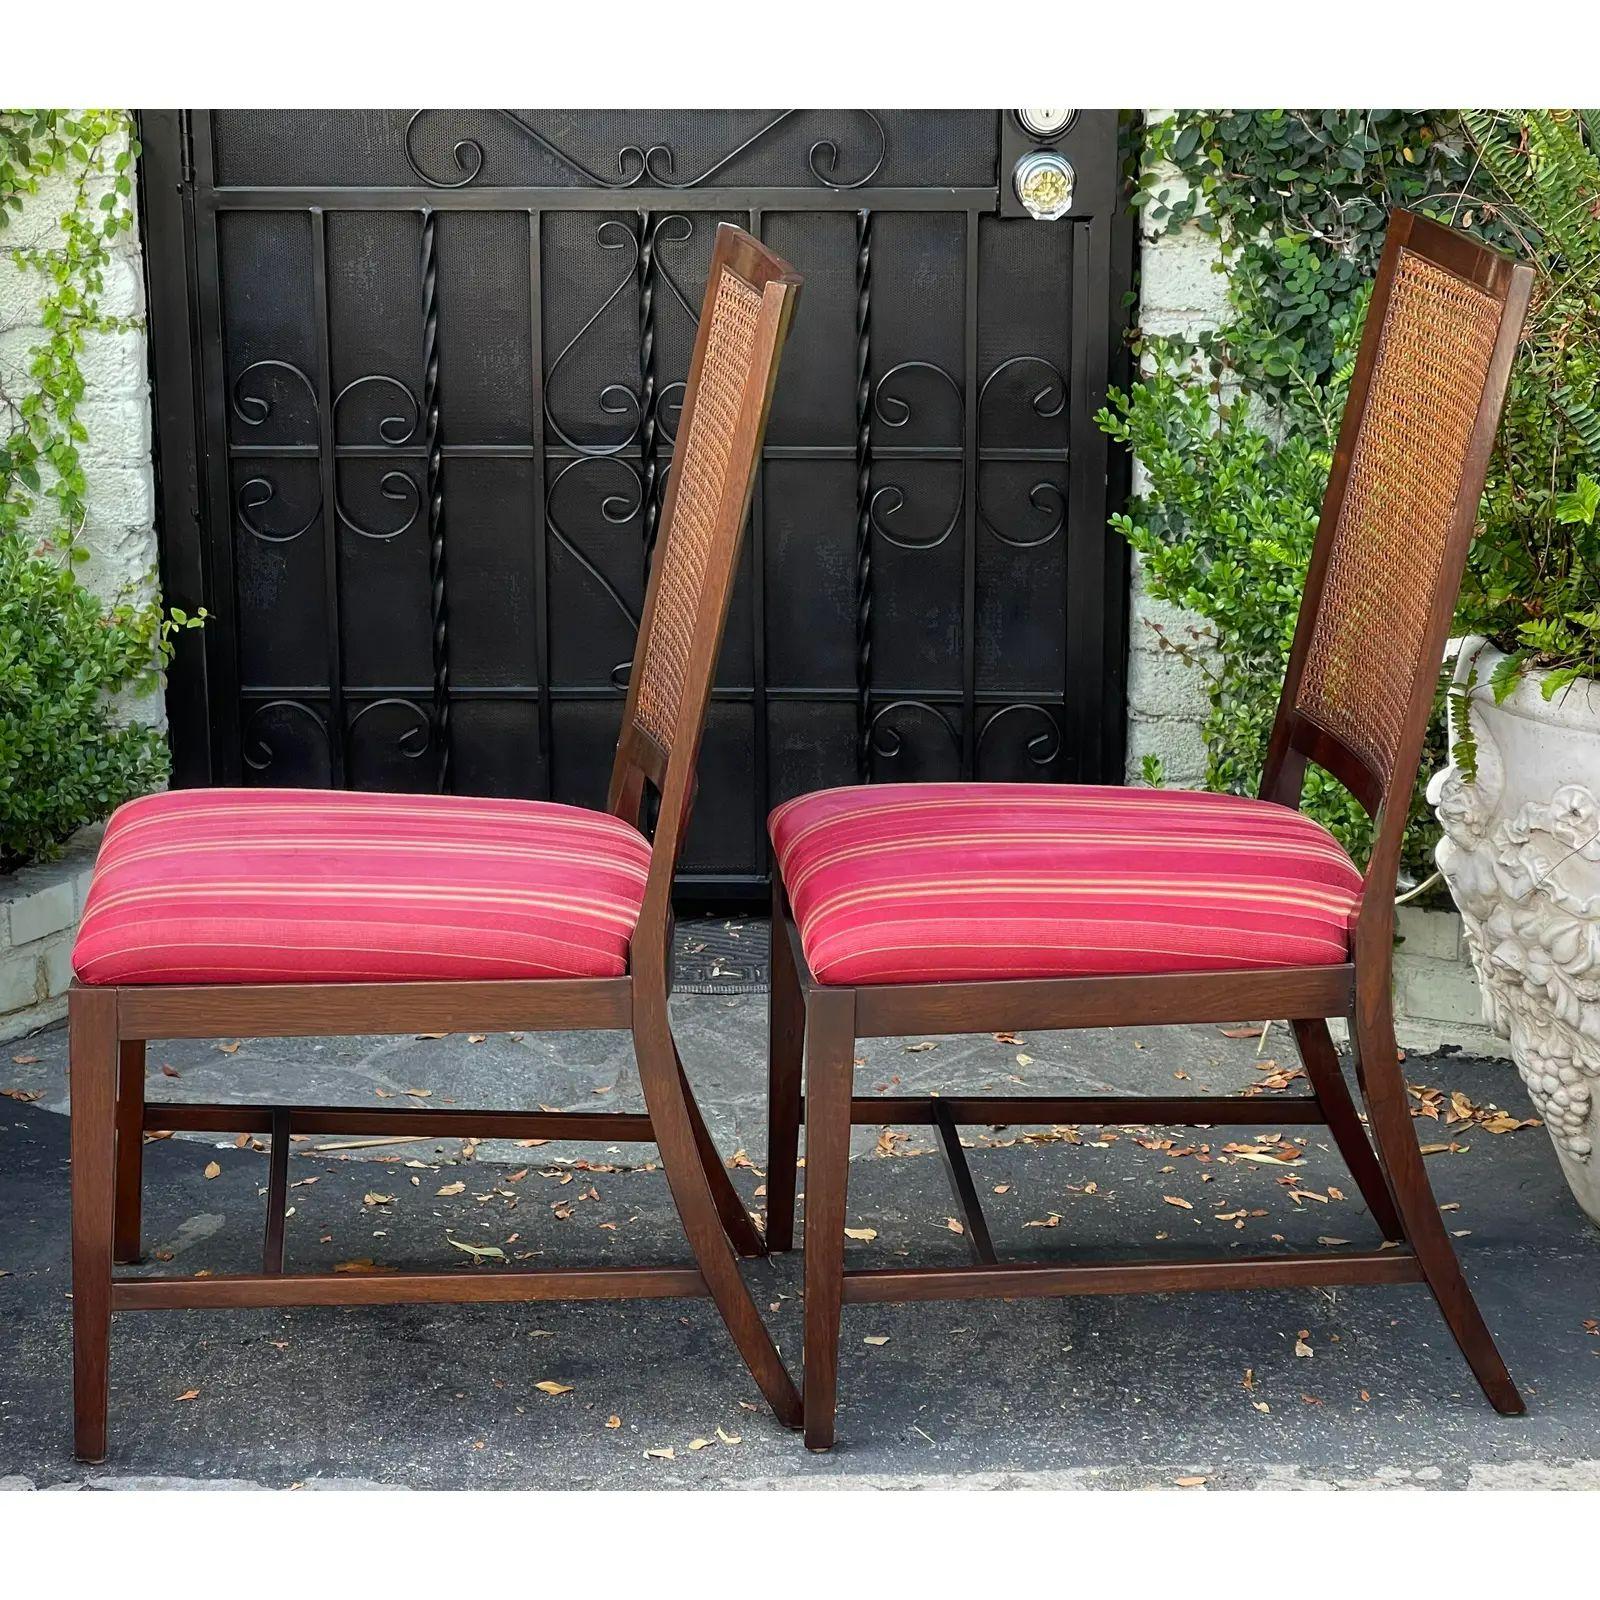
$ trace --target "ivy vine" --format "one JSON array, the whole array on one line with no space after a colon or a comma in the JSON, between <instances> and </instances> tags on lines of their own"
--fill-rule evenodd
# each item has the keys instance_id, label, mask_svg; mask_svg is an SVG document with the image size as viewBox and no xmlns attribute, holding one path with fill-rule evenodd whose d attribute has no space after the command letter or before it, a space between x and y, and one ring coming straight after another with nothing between
<instances>
[{"instance_id":1,"label":"ivy vine","mask_svg":"<svg viewBox=\"0 0 1600 1600\"><path fill-rule=\"evenodd\" d=\"M91 491L81 452L89 437L79 410L87 389L82 363L89 340L139 327L139 319L105 312L102 301L118 238L134 227L134 173L139 147L128 113L116 110L0 112L0 243L31 201L65 178L66 203L43 238L4 250L12 268L39 284L38 322L43 332L18 370L0 369L0 788L8 799L0 815L0 873L51 854L79 827L101 819L126 799L160 785L168 771L162 730L121 714L119 696L153 689L172 653L171 635L204 619L162 609L151 587L139 587L104 602L73 575L91 555L83 536Z\"/></svg>"}]
</instances>

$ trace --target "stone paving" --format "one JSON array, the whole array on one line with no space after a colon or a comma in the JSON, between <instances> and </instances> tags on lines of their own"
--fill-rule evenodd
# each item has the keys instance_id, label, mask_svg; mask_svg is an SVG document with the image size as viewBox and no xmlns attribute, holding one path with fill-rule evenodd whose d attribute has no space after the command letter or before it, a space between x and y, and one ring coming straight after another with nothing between
<instances>
[{"instance_id":1,"label":"stone paving","mask_svg":"<svg viewBox=\"0 0 1600 1600\"><path fill-rule=\"evenodd\" d=\"M70 1461L65 1035L57 1028L4 1047L0 1078L0 1119L0 1483L7 1487L288 1485L319 1487L832 1485L1125 1487L1199 1476L1211 1487L1600 1485L1600 1237L1571 1204L1541 1128L1505 1133L1423 1122L1434 1180L1484 1309L1531 1404L1527 1419L1500 1420L1480 1398L1424 1289L1404 1288L850 1308L845 1317L839 1448L816 1458L768 1416L707 1302L418 1307L123 1315L114 1328L111 1460L89 1470ZM320 1137L296 1145L290 1257L310 1269L360 1257L397 1265L442 1266L462 1240L558 1263L684 1259L681 1237L650 1147L438 1142L337 1149ZM1314 1130L1293 1172L1224 1155L1237 1130L1081 1129L1078 1144L1027 1141L1020 1130L971 1129L973 1165L1002 1256L1261 1249L1376 1238L1339 1160ZM150 1096L329 1103L458 1105L642 1108L624 1035L535 1037L153 1044ZM864 1042L857 1092L1229 1092L1294 1067L1281 1031L1258 1046L1210 1027L990 1038ZM208 1135L147 1146L147 1245L172 1258L151 1271L248 1270L259 1247L265 1156ZM716 1139L755 1209L763 1204L765 995L715 992L674 999L681 1049ZM894 1140L860 1129L852 1173L850 1224L878 1234L848 1247L859 1260L963 1260L941 1168L923 1128ZM1407 1063L1412 1081L1529 1115L1510 1066L1440 1055ZM800 1258L794 1253L746 1268L787 1360L799 1361Z\"/></svg>"}]
</instances>

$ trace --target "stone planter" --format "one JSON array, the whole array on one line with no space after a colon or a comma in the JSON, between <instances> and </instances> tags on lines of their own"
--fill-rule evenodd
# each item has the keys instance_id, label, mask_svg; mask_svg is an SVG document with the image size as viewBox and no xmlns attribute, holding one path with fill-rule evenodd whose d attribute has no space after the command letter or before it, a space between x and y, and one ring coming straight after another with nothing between
<instances>
[{"instance_id":1,"label":"stone planter","mask_svg":"<svg viewBox=\"0 0 1600 1600\"><path fill-rule=\"evenodd\" d=\"M1526 676L1502 705L1495 705L1488 683L1501 654L1475 636L1462 641L1456 665L1456 684L1473 682L1469 713L1477 744L1476 781L1470 783L1454 763L1434 778L1428 793L1444 832L1436 856L1462 917L1488 1020L1510 1046L1520 1074L1552 1139L1572 1192L1588 1216L1600 1226L1600 1128L1595 1095L1600 1083L1600 691L1600 682L1581 680L1546 703L1536 675ZM1455 698L1450 706L1453 745L1463 707Z\"/></svg>"}]
</instances>

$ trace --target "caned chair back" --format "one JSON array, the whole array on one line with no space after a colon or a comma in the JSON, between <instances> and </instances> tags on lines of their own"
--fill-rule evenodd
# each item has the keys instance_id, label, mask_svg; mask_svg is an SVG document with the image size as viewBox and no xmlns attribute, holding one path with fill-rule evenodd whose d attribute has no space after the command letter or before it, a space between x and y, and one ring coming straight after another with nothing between
<instances>
[{"instance_id":1,"label":"caned chair back","mask_svg":"<svg viewBox=\"0 0 1600 1600\"><path fill-rule=\"evenodd\" d=\"M748 234L725 223L718 228L678 430L613 771L607 808L634 823L647 817L652 791L657 800L650 896L639 925L661 924L693 794L694 770L779 360L801 280L785 263Z\"/></svg>"},{"instance_id":2,"label":"caned chair back","mask_svg":"<svg viewBox=\"0 0 1600 1600\"><path fill-rule=\"evenodd\" d=\"M1391 899L1398 855L1449 628L1532 283L1532 269L1449 229L1401 211L1392 216L1347 402L1263 779L1263 797L1296 804L1307 760L1326 768L1356 795L1376 823L1368 874L1369 902Z\"/></svg>"}]
</instances>

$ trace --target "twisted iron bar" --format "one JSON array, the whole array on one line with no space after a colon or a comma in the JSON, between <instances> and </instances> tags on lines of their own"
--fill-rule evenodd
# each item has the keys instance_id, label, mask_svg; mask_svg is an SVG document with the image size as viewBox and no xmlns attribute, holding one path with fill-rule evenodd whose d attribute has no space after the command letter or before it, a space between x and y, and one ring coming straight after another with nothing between
<instances>
[{"instance_id":1,"label":"twisted iron bar","mask_svg":"<svg viewBox=\"0 0 1600 1600\"><path fill-rule=\"evenodd\" d=\"M656 265L656 227L648 210L639 212L639 244L637 262L640 385L639 404L639 428L641 471L641 522L643 577L647 587L656 540L660 508L657 496L659 430L657 384L655 289Z\"/></svg>"},{"instance_id":2,"label":"twisted iron bar","mask_svg":"<svg viewBox=\"0 0 1600 1600\"><path fill-rule=\"evenodd\" d=\"M430 208L422 212L419 258L421 284L423 380L422 411L426 457L426 499L429 546L430 613L433 675L432 727L439 754L435 787L441 794L450 792L452 778L450 732L448 626L446 599L446 558L440 434L436 235L436 215Z\"/></svg>"},{"instance_id":3,"label":"twisted iron bar","mask_svg":"<svg viewBox=\"0 0 1600 1600\"><path fill-rule=\"evenodd\" d=\"M857 769L859 782L869 782L872 760L871 677L873 592L872 545L874 519L872 502L871 263L872 213L866 208L857 213L855 272L856 296L856 434L855 441L857 522L855 589L856 593Z\"/></svg>"}]
</instances>

